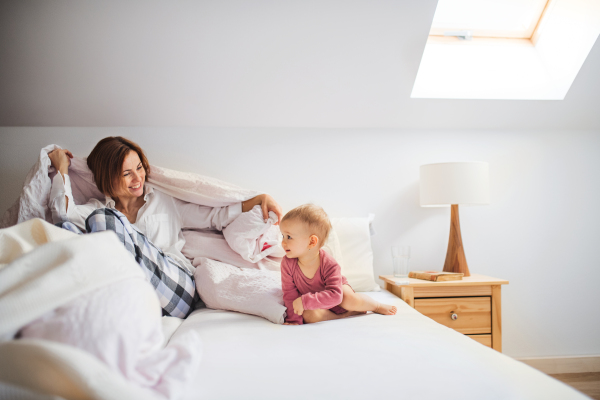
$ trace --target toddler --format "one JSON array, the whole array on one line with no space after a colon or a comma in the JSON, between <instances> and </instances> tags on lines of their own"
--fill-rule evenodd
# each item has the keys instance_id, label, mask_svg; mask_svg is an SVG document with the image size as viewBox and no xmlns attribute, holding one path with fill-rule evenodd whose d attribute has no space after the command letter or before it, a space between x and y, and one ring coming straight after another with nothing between
<instances>
[{"instance_id":1,"label":"toddler","mask_svg":"<svg viewBox=\"0 0 600 400\"><path fill-rule=\"evenodd\" d=\"M341 269L333 257L322 249L331 229L331 224L327 215L322 208L311 204L297 207L286 214L281 221L280 229L283 236L282 245L286 253L281 264L281 271L283 296L287 312L285 324L294 325L337 319L370 311L385 315L394 315L397 311L395 306L378 303L370 297L362 294L355 293L341 273Z\"/></svg>"}]
</instances>

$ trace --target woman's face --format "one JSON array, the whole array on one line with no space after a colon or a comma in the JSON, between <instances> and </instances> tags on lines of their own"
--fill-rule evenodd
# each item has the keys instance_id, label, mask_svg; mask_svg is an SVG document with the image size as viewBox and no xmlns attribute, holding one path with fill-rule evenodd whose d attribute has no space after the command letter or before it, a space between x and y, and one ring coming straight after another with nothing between
<instances>
[{"instance_id":1,"label":"woman's face","mask_svg":"<svg viewBox=\"0 0 600 400\"><path fill-rule=\"evenodd\" d=\"M144 192L144 185L146 173L138 155L135 151L129 151L123 162L121 177L120 181L115 185L116 189L116 197L120 199L133 198L140 197Z\"/></svg>"}]
</instances>

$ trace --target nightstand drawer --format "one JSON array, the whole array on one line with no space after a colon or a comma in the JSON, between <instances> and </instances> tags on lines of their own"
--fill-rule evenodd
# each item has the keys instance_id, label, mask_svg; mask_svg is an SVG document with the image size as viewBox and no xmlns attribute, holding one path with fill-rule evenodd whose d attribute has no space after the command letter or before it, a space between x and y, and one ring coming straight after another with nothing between
<instances>
[{"instance_id":1,"label":"nightstand drawer","mask_svg":"<svg viewBox=\"0 0 600 400\"><path fill-rule=\"evenodd\" d=\"M491 304L490 297L458 297L454 298L440 298L418 299L414 300L416 310L439 323L444 325L464 334L480 334L491 333Z\"/></svg>"},{"instance_id":2,"label":"nightstand drawer","mask_svg":"<svg viewBox=\"0 0 600 400\"><path fill-rule=\"evenodd\" d=\"M478 334L476 335L465 335L468 337L488 347L492 347L492 335L490 334Z\"/></svg>"}]
</instances>

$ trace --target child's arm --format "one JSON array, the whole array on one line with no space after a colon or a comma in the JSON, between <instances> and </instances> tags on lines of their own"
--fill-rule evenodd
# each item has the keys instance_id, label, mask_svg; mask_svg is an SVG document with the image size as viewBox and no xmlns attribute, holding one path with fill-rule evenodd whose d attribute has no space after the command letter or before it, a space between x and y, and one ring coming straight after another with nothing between
<instances>
[{"instance_id":1,"label":"child's arm","mask_svg":"<svg viewBox=\"0 0 600 400\"><path fill-rule=\"evenodd\" d=\"M284 303L287 308L285 322L293 324L303 324L303 317L294 313L293 301L301 296L293 280L291 273L291 261L285 257L284 257L281 264L281 273L283 296Z\"/></svg>"},{"instance_id":2,"label":"child's arm","mask_svg":"<svg viewBox=\"0 0 600 400\"><path fill-rule=\"evenodd\" d=\"M340 304L343 298L341 269L335 260L324 257L322 269L325 283L325 289L321 291L313 293L307 293L301 296L304 309L308 310L323 309L330 309Z\"/></svg>"}]
</instances>

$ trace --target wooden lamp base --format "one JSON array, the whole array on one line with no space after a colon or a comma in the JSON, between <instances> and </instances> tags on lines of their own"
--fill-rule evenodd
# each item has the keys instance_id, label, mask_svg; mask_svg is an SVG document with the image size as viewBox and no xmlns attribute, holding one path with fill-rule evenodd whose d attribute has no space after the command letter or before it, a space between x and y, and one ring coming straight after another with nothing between
<instances>
[{"instance_id":1,"label":"wooden lamp base","mask_svg":"<svg viewBox=\"0 0 600 400\"><path fill-rule=\"evenodd\" d=\"M463 273L465 277L471 276L470 275L464 251L461 235L458 209L458 205L453 204L451 207L451 218L450 233L448 247L443 272L452 272Z\"/></svg>"}]
</instances>

